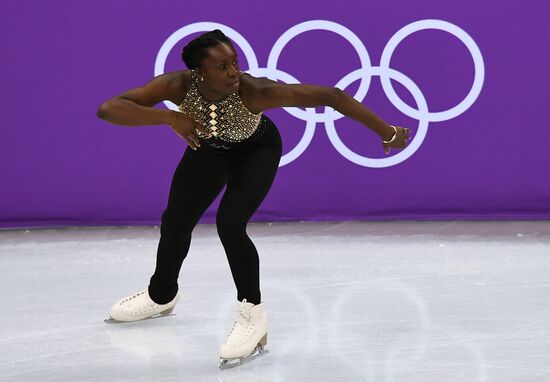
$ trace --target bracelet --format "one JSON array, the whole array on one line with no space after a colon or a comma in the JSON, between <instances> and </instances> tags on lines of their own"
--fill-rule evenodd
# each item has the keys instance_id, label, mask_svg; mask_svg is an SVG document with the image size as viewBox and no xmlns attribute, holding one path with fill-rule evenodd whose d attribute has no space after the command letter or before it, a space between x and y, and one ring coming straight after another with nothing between
<instances>
[{"instance_id":1,"label":"bracelet","mask_svg":"<svg viewBox=\"0 0 550 382\"><path fill-rule=\"evenodd\" d=\"M394 133L390 140L387 141L383 140L381 141L385 144L389 144L396 140L397 136L397 130L395 126L391 125L389 126L392 127L394 131Z\"/></svg>"}]
</instances>

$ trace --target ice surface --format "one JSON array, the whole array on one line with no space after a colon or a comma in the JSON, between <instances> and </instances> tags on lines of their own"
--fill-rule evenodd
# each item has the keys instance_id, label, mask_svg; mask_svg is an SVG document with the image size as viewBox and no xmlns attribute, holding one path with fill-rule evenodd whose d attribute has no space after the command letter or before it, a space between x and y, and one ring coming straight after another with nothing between
<instances>
[{"instance_id":1,"label":"ice surface","mask_svg":"<svg viewBox=\"0 0 550 382\"><path fill-rule=\"evenodd\" d=\"M233 309L236 293L221 244L212 225L203 225L196 228L191 250L180 275L181 299L172 317L111 326L102 322L113 302L146 286L153 270L159 227L107 228L70 228L64 229L0 231L0 284L2 292L2 314L0 318L0 381L235 381L392 381L462 381L550 381L550 222L346 222L320 223L252 224L248 229L261 255L262 293L270 323L266 356L233 370L218 371L217 350L233 323Z\"/></svg>"}]
</instances>

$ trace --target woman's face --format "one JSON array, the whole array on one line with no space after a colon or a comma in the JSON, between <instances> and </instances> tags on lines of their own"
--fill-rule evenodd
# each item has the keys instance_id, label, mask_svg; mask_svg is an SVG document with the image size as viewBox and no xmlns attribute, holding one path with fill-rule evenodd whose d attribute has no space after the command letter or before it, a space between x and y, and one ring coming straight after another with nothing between
<instances>
[{"instance_id":1,"label":"woman's face","mask_svg":"<svg viewBox=\"0 0 550 382\"><path fill-rule=\"evenodd\" d=\"M204 77L203 84L209 87L212 91L223 94L231 94L239 90L240 71L236 53L230 43L220 43L208 50L209 54L202 62L200 68L195 69L199 77Z\"/></svg>"}]
</instances>

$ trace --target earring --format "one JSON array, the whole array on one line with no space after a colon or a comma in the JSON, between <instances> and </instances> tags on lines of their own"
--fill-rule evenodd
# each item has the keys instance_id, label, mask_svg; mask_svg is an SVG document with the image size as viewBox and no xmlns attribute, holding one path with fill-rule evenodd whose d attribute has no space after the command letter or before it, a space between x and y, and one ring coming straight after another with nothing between
<instances>
[{"instance_id":1,"label":"earring","mask_svg":"<svg viewBox=\"0 0 550 382\"><path fill-rule=\"evenodd\" d=\"M204 77L201 77L200 80L202 83L204 81Z\"/></svg>"}]
</instances>

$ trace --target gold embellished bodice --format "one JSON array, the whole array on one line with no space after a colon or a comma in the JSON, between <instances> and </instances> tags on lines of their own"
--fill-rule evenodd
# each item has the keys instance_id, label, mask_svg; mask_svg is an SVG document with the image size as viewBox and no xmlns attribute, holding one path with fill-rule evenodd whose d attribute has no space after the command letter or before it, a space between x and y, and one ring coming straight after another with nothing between
<instances>
[{"instance_id":1,"label":"gold embellished bodice","mask_svg":"<svg viewBox=\"0 0 550 382\"><path fill-rule=\"evenodd\" d=\"M180 111L200 123L210 131L213 136L228 142L240 142L250 137L258 127L262 114L263 113L255 114L249 111L240 98L238 91L230 94L220 100L214 101L209 101L199 93L196 74L192 73L192 80L191 85L183 101L179 106ZM203 132L197 131L200 138L208 138ZM240 72L241 77L246 73Z\"/></svg>"}]
</instances>

